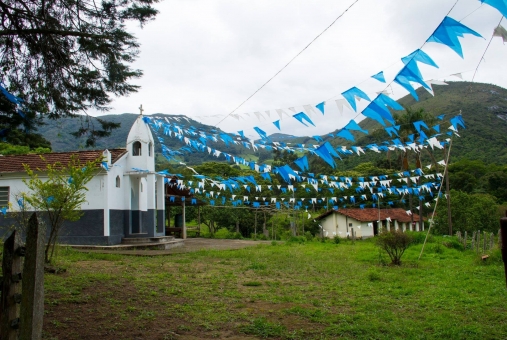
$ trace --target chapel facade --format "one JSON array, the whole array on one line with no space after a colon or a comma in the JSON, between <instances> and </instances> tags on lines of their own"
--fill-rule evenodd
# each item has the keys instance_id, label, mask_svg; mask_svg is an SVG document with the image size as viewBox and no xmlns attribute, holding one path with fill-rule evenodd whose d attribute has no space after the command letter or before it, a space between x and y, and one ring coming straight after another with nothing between
<instances>
[{"instance_id":1,"label":"chapel facade","mask_svg":"<svg viewBox=\"0 0 507 340\"><path fill-rule=\"evenodd\" d=\"M59 238L60 244L87 245L113 245L121 243L123 238L136 237L157 237L165 235L165 195L164 176L155 172L154 139L148 124L144 123L142 113L134 123L128 135L125 149L112 149L88 151L64 152L44 154L45 162L37 155L24 155L0 156L0 208L7 207L7 213L0 216L0 230L5 234L15 222L13 215L19 208L18 200L22 192L30 193L23 180L28 178L22 164L27 164L33 169L43 169L48 164L59 162L66 165L74 154L83 162L103 157L103 165L98 169L93 179L87 184L86 201L81 208L84 213L80 220L66 223L62 229ZM44 172L40 172L39 177L44 180Z\"/></svg>"}]
</instances>

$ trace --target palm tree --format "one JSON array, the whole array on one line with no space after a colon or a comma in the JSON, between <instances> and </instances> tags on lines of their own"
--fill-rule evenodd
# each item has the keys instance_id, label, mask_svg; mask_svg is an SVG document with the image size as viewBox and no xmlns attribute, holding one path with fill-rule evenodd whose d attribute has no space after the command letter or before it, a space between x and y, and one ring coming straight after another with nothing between
<instances>
[{"instance_id":1,"label":"palm tree","mask_svg":"<svg viewBox=\"0 0 507 340\"><path fill-rule=\"evenodd\" d=\"M434 124L435 118L430 113L426 112L424 108L414 109L410 107L405 107L405 112L398 115L394 114L395 125L400 126L400 128L398 132L400 141L404 144L412 140L417 140L420 138L420 134L415 127L414 122L423 121L428 124ZM409 157L409 150L406 149L402 151L399 157L400 164L403 171L409 170L410 166ZM415 151L415 168L422 168L421 157L421 151ZM419 202L419 215L420 217L419 226L420 230L423 222L422 212L423 208L422 201ZM429 149L426 149L434 165L434 166L438 166L433 155ZM409 208L412 212L412 194L409 194ZM413 226L413 215L411 215L411 222ZM421 183L419 178L418 185ZM411 134L414 138L410 138Z\"/></svg>"}]
</instances>

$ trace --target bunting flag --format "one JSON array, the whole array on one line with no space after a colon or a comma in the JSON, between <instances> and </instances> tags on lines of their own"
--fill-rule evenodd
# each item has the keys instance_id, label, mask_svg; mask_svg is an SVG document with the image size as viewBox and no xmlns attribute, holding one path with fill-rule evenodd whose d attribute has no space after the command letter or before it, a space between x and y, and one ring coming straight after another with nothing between
<instances>
[{"instance_id":1,"label":"bunting flag","mask_svg":"<svg viewBox=\"0 0 507 340\"><path fill-rule=\"evenodd\" d=\"M281 130L280 125L280 120L276 120L278 121L274 121L273 124L279 129L277 130Z\"/></svg>"},{"instance_id":2,"label":"bunting flag","mask_svg":"<svg viewBox=\"0 0 507 340\"><path fill-rule=\"evenodd\" d=\"M396 83L403 87L418 101L418 97L413 86L412 86L410 82L418 83L428 90L432 90L432 88L423 80L422 75L419 69L417 62L421 62L434 67L438 67L434 61L425 53L420 49L415 51L406 57L402 58L402 60L405 65L402 69L396 76L394 80Z\"/></svg>"},{"instance_id":3,"label":"bunting flag","mask_svg":"<svg viewBox=\"0 0 507 340\"><path fill-rule=\"evenodd\" d=\"M382 71L370 77L373 78L383 83L386 83L383 71Z\"/></svg>"},{"instance_id":4,"label":"bunting flag","mask_svg":"<svg viewBox=\"0 0 507 340\"><path fill-rule=\"evenodd\" d=\"M356 97L364 99L370 101L370 98L361 90L356 87L352 87L352 88L342 93L342 96L346 99L353 109L353 110L357 112L356 102L355 101Z\"/></svg>"},{"instance_id":5,"label":"bunting flag","mask_svg":"<svg viewBox=\"0 0 507 340\"><path fill-rule=\"evenodd\" d=\"M335 100L335 102L337 106L340 113L341 114L343 114L344 107L348 106L347 101L344 99L337 99L339 100Z\"/></svg>"},{"instance_id":6,"label":"bunting flag","mask_svg":"<svg viewBox=\"0 0 507 340\"><path fill-rule=\"evenodd\" d=\"M494 30L493 36L500 37L501 37L504 43L507 42L507 30L503 27L499 25Z\"/></svg>"},{"instance_id":7,"label":"bunting flag","mask_svg":"<svg viewBox=\"0 0 507 340\"><path fill-rule=\"evenodd\" d=\"M309 123L314 126L316 125L310 120L310 119L304 112L300 112L292 116L303 124L303 125L308 126L308 125L303 122L303 120L307 121Z\"/></svg>"},{"instance_id":8,"label":"bunting flag","mask_svg":"<svg viewBox=\"0 0 507 340\"><path fill-rule=\"evenodd\" d=\"M294 161L295 164L304 172L309 170L309 166L307 157L306 155Z\"/></svg>"},{"instance_id":9,"label":"bunting flag","mask_svg":"<svg viewBox=\"0 0 507 340\"><path fill-rule=\"evenodd\" d=\"M324 116L324 110L325 102L322 102L318 104L315 106Z\"/></svg>"},{"instance_id":10,"label":"bunting flag","mask_svg":"<svg viewBox=\"0 0 507 340\"><path fill-rule=\"evenodd\" d=\"M507 17L507 0L478 0L482 3L485 3L495 8L505 17Z\"/></svg>"},{"instance_id":11,"label":"bunting flag","mask_svg":"<svg viewBox=\"0 0 507 340\"><path fill-rule=\"evenodd\" d=\"M350 121L343 129L358 131L362 132L363 133L368 134L368 132L367 130L363 130L354 120L350 120Z\"/></svg>"},{"instance_id":12,"label":"bunting flag","mask_svg":"<svg viewBox=\"0 0 507 340\"><path fill-rule=\"evenodd\" d=\"M318 148L314 150L317 155L334 168L335 168L336 165L332 156L337 157L339 157L337 153L334 150L332 146L329 142L327 142L323 144Z\"/></svg>"},{"instance_id":13,"label":"bunting flag","mask_svg":"<svg viewBox=\"0 0 507 340\"><path fill-rule=\"evenodd\" d=\"M477 37L482 37L480 34L448 16L447 15L427 41L428 42L434 42L443 44L449 47L457 53L462 58L464 57L460 42L458 38L464 36L464 34L471 34ZM498 9L506 16L507 10L504 0L480 0ZM502 4L504 12L498 8L502 8Z\"/></svg>"},{"instance_id":14,"label":"bunting flag","mask_svg":"<svg viewBox=\"0 0 507 340\"><path fill-rule=\"evenodd\" d=\"M339 131L336 136L339 137L346 139L346 140L355 141L355 139L351 132L349 130L343 129Z\"/></svg>"},{"instance_id":15,"label":"bunting flag","mask_svg":"<svg viewBox=\"0 0 507 340\"><path fill-rule=\"evenodd\" d=\"M268 139L266 132L257 127L252 128L257 132L262 139Z\"/></svg>"}]
</instances>

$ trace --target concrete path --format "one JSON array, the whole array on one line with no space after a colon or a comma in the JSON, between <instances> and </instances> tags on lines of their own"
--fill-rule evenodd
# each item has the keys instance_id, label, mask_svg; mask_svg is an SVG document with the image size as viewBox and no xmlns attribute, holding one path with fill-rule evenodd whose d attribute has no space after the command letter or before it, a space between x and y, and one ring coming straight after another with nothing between
<instances>
[{"instance_id":1,"label":"concrete path","mask_svg":"<svg viewBox=\"0 0 507 340\"><path fill-rule=\"evenodd\" d=\"M185 240L183 245L178 247L166 250L105 250L83 249L74 249L78 251L90 253L113 254L144 256L152 256L176 254L199 251L200 250L220 250L239 249L254 246L261 244L271 244L271 241L257 241L247 240L225 239L192 238L189 238Z\"/></svg>"}]
</instances>

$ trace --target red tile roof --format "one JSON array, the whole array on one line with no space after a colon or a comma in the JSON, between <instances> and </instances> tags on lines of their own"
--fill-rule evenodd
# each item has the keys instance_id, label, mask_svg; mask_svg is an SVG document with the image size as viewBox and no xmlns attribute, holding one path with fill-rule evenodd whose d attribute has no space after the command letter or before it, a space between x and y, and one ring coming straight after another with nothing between
<instances>
[{"instance_id":1,"label":"red tile roof","mask_svg":"<svg viewBox=\"0 0 507 340\"><path fill-rule=\"evenodd\" d=\"M322 219L333 213L341 214L355 219L359 221L366 222L371 222L379 220L379 210L380 212L380 220L382 221L387 219L388 216L392 220L396 220L399 222L411 222L411 216L407 214L405 210L400 208L386 209L368 208L362 209L356 208L352 209L348 209L330 210L316 218L318 219ZM419 221L419 215L413 214L414 221Z\"/></svg>"},{"instance_id":2,"label":"red tile roof","mask_svg":"<svg viewBox=\"0 0 507 340\"><path fill-rule=\"evenodd\" d=\"M46 161L42 160L39 154L18 155L0 156L0 173L6 173L25 172L23 164L29 165L31 169L41 169L45 168L47 164L54 164L58 162L64 165L68 164L71 158L71 156L76 155L83 164L88 161L92 161L102 156L103 150L88 150L86 151L62 152L42 154ZM127 153L127 149L108 149L111 154L111 160L113 164L122 156Z\"/></svg>"}]
</instances>

